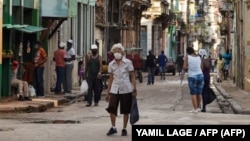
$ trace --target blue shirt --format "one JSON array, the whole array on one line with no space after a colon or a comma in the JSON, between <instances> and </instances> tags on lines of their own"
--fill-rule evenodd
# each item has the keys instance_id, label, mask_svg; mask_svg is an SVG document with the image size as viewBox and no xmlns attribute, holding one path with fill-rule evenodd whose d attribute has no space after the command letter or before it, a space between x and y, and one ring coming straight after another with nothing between
<instances>
[{"instance_id":1,"label":"blue shirt","mask_svg":"<svg viewBox=\"0 0 250 141\"><path fill-rule=\"evenodd\" d=\"M166 55L162 54L158 56L158 62L159 66L165 66L167 61L167 59Z\"/></svg>"},{"instance_id":2,"label":"blue shirt","mask_svg":"<svg viewBox=\"0 0 250 141\"><path fill-rule=\"evenodd\" d=\"M228 54L226 53L222 55L224 56L223 57L225 61L225 64L230 64L231 58L232 56L229 52Z\"/></svg>"}]
</instances>

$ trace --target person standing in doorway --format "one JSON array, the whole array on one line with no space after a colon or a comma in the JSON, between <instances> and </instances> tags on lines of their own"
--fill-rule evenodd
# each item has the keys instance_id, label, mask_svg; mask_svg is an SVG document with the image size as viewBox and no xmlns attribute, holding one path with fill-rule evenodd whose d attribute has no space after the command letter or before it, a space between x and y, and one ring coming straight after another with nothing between
<instances>
[{"instance_id":1,"label":"person standing in doorway","mask_svg":"<svg viewBox=\"0 0 250 141\"><path fill-rule=\"evenodd\" d=\"M93 92L94 94L94 106L98 106L99 100L100 100L101 92L101 88L100 90L101 85L102 69L102 58L98 53L98 49L97 45L93 44L92 46L91 44L91 55L86 58L85 67L86 77L85 77L87 81L88 85L87 102L87 103L86 107L90 107L92 104L93 96Z\"/></svg>"},{"instance_id":2,"label":"person standing in doorway","mask_svg":"<svg viewBox=\"0 0 250 141\"><path fill-rule=\"evenodd\" d=\"M161 53L158 57L158 61L160 76L161 74L161 79L164 79L165 81L165 70L167 61L167 57L164 53L164 51L161 51Z\"/></svg>"},{"instance_id":3,"label":"person standing in doorway","mask_svg":"<svg viewBox=\"0 0 250 141\"><path fill-rule=\"evenodd\" d=\"M154 82L155 71L156 63L156 58L154 54L153 55L152 51L147 52L150 54L148 55L146 61L146 65L148 72L148 80L147 85L151 85L152 84L153 86Z\"/></svg>"},{"instance_id":4,"label":"person standing in doorway","mask_svg":"<svg viewBox=\"0 0 250 141\"><path fill-rule=\"evenodd\" d=\"M65 43L61 42L58 47L58 48L54 53L54 55L53 60L55 61L56 69L56 77L57 77L55 90L55 94L62 94L62 85L64 80L65 68L66 53L65 49L64 49L66 45Z\"/></svg>"},{"instance_id":5,"label":"person standing in doorway","mask_svg":"<svg viewBox=\"0 0 250 141\"><path fill-rule=\"evenodd\" d=\"M127 131L126 129L128 121L131 108L132 98L132 96L136 96L137 93L136 88L136 83L134 69L132 62L132 61L124 57L124 48L121 43L116 43L118 44L114 44L111 50L114 54L115 59L109 63L108 70L109 76L107 93L106 94L106 101L109 102L108 106L107 111L110 115L111 125L112 126L106 135L109 136L117 133L116 124L116 117L118 112L117 112L119 104L120 104L120 113L123 114L123 128L121 134L123 136L127 136Z\"/></svg>"},{"instance_id":6,"label":"person standing in doorway","mask_svg":"<svg viewBox=\"0 0 250 141\"><path fill-rule=\"evenodd\" d=\"M70 38L67 42L66 58L65 61L66 59L65 70L64 81L63 85L64 89L64 93L68 93L71 94L72 92L72 73L74 66L74 61L76 56L74 47L73 46L73 40L71 39Z\"/></svg>"},{"instance_id":7,"label":"person standing in doorway","mask_svg":"<svg viewBox=\"0 0 250 141\"><path fill-rule=\"evenodd\" d=\"M188 70L188 85L190 90L191 98L193 106L193 110L189 111L195 113L200 112L201 102L202 96L202 92L204 85L204 76L202 70L202 65L200 56L196 55L194 49L191 47L187 47L186 51L188 55L184 57L184 61L183 68L184 70Z\"/></svg>"},{"instance_id":8,"label":"person standing in doorway","mask_svg":"<svg viewBox=\"0 0 250 141\"><path fill-rule=\"evenodd\" d=\"M41 43L40 41L36 41L35 46L34 46L36 50L36 55L34 61L35 70L34 68L35 81L35 85L36 93L38 97L44 97L44 80L43 76L44 72L44 65L47 60L47 54L43 48Z\"/></svg>"}]
</instances>

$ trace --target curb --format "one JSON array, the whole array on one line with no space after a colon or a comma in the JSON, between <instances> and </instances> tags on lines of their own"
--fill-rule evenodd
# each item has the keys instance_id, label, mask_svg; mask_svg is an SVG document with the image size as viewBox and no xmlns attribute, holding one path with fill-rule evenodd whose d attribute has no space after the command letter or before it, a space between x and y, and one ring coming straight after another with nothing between
<instances>
[{"instance_id":1,"label":"curb","mask_svg":"<svg viewBox=\"0 0 250 141\"><path fill-rule=\"evenodd\" d=\"M65 98L59 98L58 99L54 99L52 100L54 101L47 99L49 101L46 101L46 99L39 99L41 100L37 99L33 101L16 102L16 101L5 103L1 105L0 106L0 113L28 113L41 112L45 112L47 109L55 107L55 103L57 103L57 106L65 103L70 101L69 99Z\"/></svg>"},{"instance_id":2,"label":"curb","mask_svg":"<svg viewBox=\"0 0 250 141\"><path fill-rule=\"evenodd\" d=\"M218 84L218 83L214 81L213 83L215 87L224 99L229 103L232 110L233 110L234 114L250 114L250 110L243 110L243 108L231 97L229 93L228 93L219 85Z\"/></svg>"}]
</instances>

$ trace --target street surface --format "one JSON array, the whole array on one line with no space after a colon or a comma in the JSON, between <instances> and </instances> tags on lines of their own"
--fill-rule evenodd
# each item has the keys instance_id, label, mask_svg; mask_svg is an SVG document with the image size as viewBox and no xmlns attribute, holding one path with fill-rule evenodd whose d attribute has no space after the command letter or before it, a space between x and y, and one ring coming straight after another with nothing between
<instances>
[{"instance_id":1,"label":"street surface","mask_svg":"<svg viewBox=\"0 0 250 141\"><path fill-rule=\"evenodd\" d=\"M68 105L60 105L55 108L49 109L45 112L39 113L22 113L0 114L0 141L81 141L131 141L131 126L129 123L127 128L128 136L121 136L122 122L122 116L118 115L116 123L117 125L118 133L112 136L105 136L111 126L110 122L109 115L105 110L108 104L104 99L104 95L103 95L98 107L85 107L86 103L82 101ZM140 113L140 120L137 124L146 124L161 125L172 124L176 125L201 124L201 125L208 124L250 124L250 115L230 114L222 113L221 109L216 100L214 102L207 106L207 113L190 113L192 106L186 77L181 85L180 83L179 76L173 76L170 74L167 75L166 80L159 80L160 76L156 76L156 81L154 85L147 85L146 79L146 74L144 74L143 83L137 83L138 96L137 96ZM103 93L105 95L105 89Z\"/></svg>"}]
</instances>

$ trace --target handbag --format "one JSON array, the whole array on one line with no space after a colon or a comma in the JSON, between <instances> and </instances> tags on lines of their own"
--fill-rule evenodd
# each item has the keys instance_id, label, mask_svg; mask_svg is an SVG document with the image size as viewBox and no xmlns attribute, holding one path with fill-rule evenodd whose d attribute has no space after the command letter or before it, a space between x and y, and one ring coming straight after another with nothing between
<instances>
[{"instance_id":1,"label":"handbag","mask_svg":"<svg viewBox=\"0 0 250 141\"><path fill-rule=\"evenodd\" d=\"M213 102L217 97L212 89L209 87L208 90L207 99L206 103L209 104Z\"/></svg>"},{"instance_id":2,"label":"handbag","mask_svg":"<svg viewBox=\"0 0 250 141\"><path fill-rule=\"evenodd\" d=\"M132 97L131 109L130 114L130 124L132 125L139 121L139 111L136 97Z\"/></svg>"}]
</instances>

